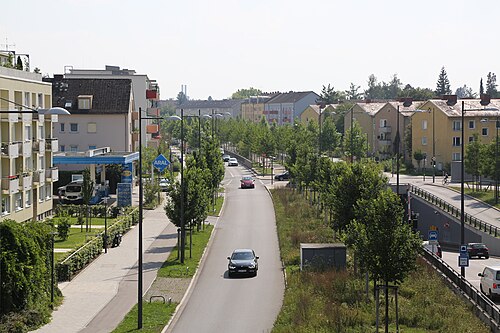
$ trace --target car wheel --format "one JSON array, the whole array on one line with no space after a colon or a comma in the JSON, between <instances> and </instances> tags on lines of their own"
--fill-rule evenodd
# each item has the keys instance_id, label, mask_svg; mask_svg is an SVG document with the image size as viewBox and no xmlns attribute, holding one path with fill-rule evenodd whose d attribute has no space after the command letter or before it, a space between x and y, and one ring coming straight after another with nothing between
<instances>
[{"instance_id":1,"label":"car wheel","mask_svg":"<svg viewBox=\"0 0 500 333\"><path fill-rule=\"evenodd\" d=\"M489 259L489 255L487 255L486 254L485 259Z\"/></svg>"},{"instance_id":2,"label":"car wheel","mask_svg":"<svg viewBox=\"0 0 500 333\"><path fill-rule=\"evenodd\" d=\"M233 277L233 274L232 273L228 271L228 277L231 278Z\"/></svg>"},{"instance_id":3,"label":"car wheel","mask_svg":"<svg viewBox=\"0 0 500 333\"><path fill-rule=\"evenodd\" d=\"M281 177L278 178L279 181L283 181L283 178Z\"/></svg>"},{"instance_id":4,"label":"car wheel","mask_svg":"<svg viewBox=\"0 0 500 333\"><path fill-rule=\"evenodd\" d=\"M481 259L483 257L479 255L478 258Z\"/></svg>"}]
</instances>

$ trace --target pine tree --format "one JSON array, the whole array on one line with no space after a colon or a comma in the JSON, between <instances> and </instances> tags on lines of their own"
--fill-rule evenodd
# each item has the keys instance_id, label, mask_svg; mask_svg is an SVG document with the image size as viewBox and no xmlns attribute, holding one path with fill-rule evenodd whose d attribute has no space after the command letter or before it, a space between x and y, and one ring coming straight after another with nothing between
<instances>
[{"instance_id":1,"label":"pine tree","mask_svg":"<svg viewBox=\"0 0 500 333\"><path fill-rule=\"evenodd\" d=\"M23 70L23 64L21 59L19 55L17 58L16 69L21 70Z\"/></svg>"},{"instance_id":2,"label":"pine tree","mask_svg":"<svg viewBox=\"0 0 500 333\"><path fill-rule=\"evenodd\" d=\"M439 77L437 83L436 91L435 92L437 96L447 95L452 93L451 92L450 83L445 69L444 66L443 66L439 75Z\"/></svg>"},{"instance_id":3,"label":"pine tree","mask_svg":"<svg viewBox=\"0 0 500 333\"><path fill-rule=\"evenodd\" d=\"M486 89L486 94L487 94L493 98L495 98L497 95L498 94L496 81L496 76L494 73L490 72L489 72L487 76Z\"/></svg>"},{"instance_id":4,"label":"pine tree","mask_svg":"<svg viewBox=\"0 0 500 333\"><path fill-rule=\"evenodd\" d=\"M479 89L480 95L483 95L484 93L483 81L481 77L480 83L480 87Z\"/></svg>"}]
</instances>

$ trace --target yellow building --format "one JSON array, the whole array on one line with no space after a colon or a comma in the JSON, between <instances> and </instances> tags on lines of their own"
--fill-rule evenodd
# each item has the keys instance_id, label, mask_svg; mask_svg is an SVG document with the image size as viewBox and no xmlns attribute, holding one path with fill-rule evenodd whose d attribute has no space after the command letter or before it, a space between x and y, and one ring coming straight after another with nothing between
<instances>
[{"instance_id":1,"label":"yellow building","mask_svg":"<svg viewBox=\"0 0 500 333\"><path fill-rule=\"evenodd\" d=\"M314 120L317 124L319 121L319 114L320 110L318 105L309 105L300 115L300 120L302 124L306 124L310 121ZM325 119L325 117L332 117L334 122L341 116L337 112L336 107L337 109L338 104L328 104L323 108L321 110L321 121L323 122Z\"/></svg>"},{"instance_id":2,"label":"yellow building","mask_svg":"<svg viewBox=\"0 0 500 333\"><path fill-rule=\"evenodd\" d=\"M58 180L58 169L52 166L52 154L58 150L58 141L52 136L52 123L57 121L57 115L49 115L26 113L19 113L30 108L51 108L52 84L42 82L42 75L19 70L0 67L0 122L1 154L0 168L1 182L1 205L0 220L11 219L18 221L41 220L50 215L53 207L52 196L52 183Z\"/></svg>"},{"instance_id":3,"label":"yellow building","mask_svg":"<svg viewBox=\"0 0 500 333\"><path fill-rule=\"evenodd\" d=\"M429 100L422 104L412 117L412 152L420 151L426 154L428 167L432 166L432 158L435 158L436 171L446 170L450 173L450 165L452 161L462 161L461 144L462 100L458 100L452 95L443 100L437 99ZM500 113L493 109L500 109L500 99L491 100L490 105L482 106L479 99L463 99L465 111L464 118L464 139L465 143L464 152L467 148L467 144L473 140L473 135L477 133L481 143L489 143L496 139L496 120ZM412 156L413 164L417 165L417 161Z\"/></svg>"},{"instance_id":4,"label":"yellow building","mask_svg":"<svg viewBox=\"0 0 500 333\"><path fill-rule=\"evenodd\" d=\"M260 122L264 114L265 103L272 97L270 96L252 96L244 101L241 105L241 115L242 119L251 121L252 122Z\"/></svg>"}]
</instances>

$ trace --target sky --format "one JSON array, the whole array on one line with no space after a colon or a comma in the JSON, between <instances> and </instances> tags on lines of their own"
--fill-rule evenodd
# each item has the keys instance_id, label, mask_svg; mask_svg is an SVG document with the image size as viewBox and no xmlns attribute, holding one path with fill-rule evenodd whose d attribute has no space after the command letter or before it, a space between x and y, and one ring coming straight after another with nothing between
<instances>
[{"instance_id":1,"label":"sky","mask_svg":"<svg viewBox=\"0 0 500 333\"><path fill-rule=\"evenodd\" d=\"M395 73L402 83L435 90L440 69L444 66L453 90L466 85L478 93L480 78L485 83L488 72L500 75L500 52L498 14L500 10L500 1L430 0L409 1L399 0L244 0L149 0L143 1L121 0L25 0L21 1L4 1L0 7L0 49L30 54L31 68L38 67L44 75L62 74L68 65L76 69L104 69L106 64L134 70L159 82L161 99L176 98L182 84L186 86L189 99L228 99L237 89L257 88L264 92L313 91L319 94L323 86L331 85L336 90L348 90L351 83L361 87L360 92L366 89L369 75L374 74L379 81L389 82Z\"/></svg>"}]
</instances>

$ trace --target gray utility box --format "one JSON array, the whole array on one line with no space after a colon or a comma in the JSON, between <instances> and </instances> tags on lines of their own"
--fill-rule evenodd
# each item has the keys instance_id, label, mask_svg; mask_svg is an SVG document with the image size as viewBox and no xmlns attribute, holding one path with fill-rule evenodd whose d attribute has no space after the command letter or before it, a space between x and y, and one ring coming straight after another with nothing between
<instances>
[{"instance_id":1,"label":"gray utility box","mask_svg":"<svg viewBox=\"0 0 500 333\"><path fill-rule=\"evenodd\" d=\"M300 250L301 259L300 270L321 270L333 268L338 269L345 269L346 265L346 246L342 243L328 243L324 244L306 243L300 243Z\"/></svg>"}]
</instances>

